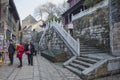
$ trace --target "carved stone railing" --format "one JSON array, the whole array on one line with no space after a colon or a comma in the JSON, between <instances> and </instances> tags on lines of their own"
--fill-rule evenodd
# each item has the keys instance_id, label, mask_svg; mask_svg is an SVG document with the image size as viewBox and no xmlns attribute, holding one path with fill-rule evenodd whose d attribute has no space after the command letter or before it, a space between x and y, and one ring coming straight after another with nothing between
<instances>
[{"instance_id":1,"label":"carved stone railing","mask_svg":"<svg viewBox=\"0 0 120 80\"><path fill-rule=\"evenodd\" d=\"M45 37L46 32L49 28L49 24L48 23L44 29L43 28L43 33L40 39L39 44L40 45L42 45L43 38Z\"/></svg>"},{"instance_id":2,"label":"carved stone railing","mask_svg":"<svg viewBox=\"0 0 120 80\"><path fill-rule=\"evenodd\" d=\"M95 6L80 12L81 13L75 14L77 15L72 15L72 21L73 21L80 18L84 16L92 13L98 9L104 7L108 5L108 1L110 0L105 0L101 2L96 5Z\"/></svg>"},{"instance_id":3,"label":"carved stone railing","mask_svg":"<svg viewBox=\"0 0 120 80\"><path fill-rule=\"evenodd\" d=\"M62 24L54 21L53 20L50 24L50 27L51 25L54 29L59 35L64 42L72 52L75 56L79 56L80 54L80 47L79 40L76 41L70 34L65 31Z\"/></svg>"},{"instance_id":4,"label":"carved stone railing","mask_svg":"<svg viewBox=\"0 0 120 80\"><path fill-rule=\"evenodd\" d=\"M67 46L71 51L72 52L74 56L65 62L64 62L63 66L64 64L64 66L69 64L69 63L75 59L76 59L76 57L80 55L80 43L78 38L77 42L70 34L65 31L65 29L64 29L62 24L55 21L52 21L50 24L50 26L54 27L53 28L58 34Z\"/></svg>"},{"instance_id":5,"label":"carved stone railing","mask_svg":"<svg viewBox=\"0 0 120 80\"><path fill-rule=\"evenodd\" d=\"M86 80L90 79L94 77L95 79L95 77L99 77L105 75L103 76L108 75L112 74L111 75L113 74L120 73L120 57L115 57L113 58L105 59L100 61L94 65L92 67L88 68L81 73L84 75L88 75L84 78L87 78L84 80ZM101 74L101 72L102 70L103 72ZM90 77L87 76L92 76ZM96 74L97 73L99 74ZM101 71L100 71L100 70L101 70Z\"/></svg>"},{"instance_id":6,"label":"carved stone railing","mask_svg":"<svg viewBox=\"0 0 120 80\"><path fill-rule=\"evenodd\" d=\"M49 30L49 28L53 28L59 36L71 51L72 52L74 56L64 63L64 65L67 65L68 64L78 56L80 55L80 46L79 39L76 41L70 34L65 31L62 24L55 21L50 22L47 26L46 24L46 28L45 28L41 38L39 42L39 45L42 45L43 40L45 36L47 30Z\"/></svg>"}]
</instances>

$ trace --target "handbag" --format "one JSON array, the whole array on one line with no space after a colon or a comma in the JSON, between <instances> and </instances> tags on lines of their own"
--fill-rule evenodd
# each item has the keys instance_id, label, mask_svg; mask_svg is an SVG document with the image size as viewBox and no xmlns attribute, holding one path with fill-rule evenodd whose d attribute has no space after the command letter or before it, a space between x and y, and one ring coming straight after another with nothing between
<instances>
[{"instance_id":1,"label":"handbag","mask_svg":"<svg viewBox=\"0 0 120 80\"><path fill-rule=\"evenodd\" d=\"M31 53L28 49L28 51L26 51L26 54L30 54Z\"/></svg>"}]
</instances>

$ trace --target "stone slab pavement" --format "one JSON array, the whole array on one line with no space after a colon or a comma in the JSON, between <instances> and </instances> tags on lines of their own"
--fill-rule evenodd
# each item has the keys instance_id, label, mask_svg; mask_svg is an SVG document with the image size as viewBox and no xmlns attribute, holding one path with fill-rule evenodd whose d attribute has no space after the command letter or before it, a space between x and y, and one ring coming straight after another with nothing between
<instances>
[{"instance_id":1,"label":"stone slab pavement","mask_svg":"<svg viewBox=\"0 0 120 80\"><path fill-rule=\"evenodd\" d=\"M12 66L8 66L9 61L7 61L9 60L5 61L4 65L0 67L0 80L83 80L79 78L79 77L68 70L64 68L60 65L52 63L46 59L39 55L35 56L34 57L34 65L32 66L28 65L27 61L27 57L28 56L24 55L23 60L23 67L21 68L17 68L17 67L19 63L18 59L16 57L14 60L14 64ZM120 74L118 75L113 76L97 79L94 80L120 80Z\"/></svg>"},{"instance_id":2,"label":"stone slab pavement","mask_svg":"<svg viewBox=\"0 0 120 80\"><path fill-rule=\"evenodd\" d=\"M28 56L24 55L23 60L23 67L21 68L17 68L17 67L19 64L19 60L16 58L14 58L14 64L12 66L8 66L9 60L5 61L4 65L0 67L0 80L80 80L80 78L68 70L52 63L39 55L35 56L34 57L34 65L32 66L28 65L27 61L27 57Z\"/></svg>"}]
</instances>

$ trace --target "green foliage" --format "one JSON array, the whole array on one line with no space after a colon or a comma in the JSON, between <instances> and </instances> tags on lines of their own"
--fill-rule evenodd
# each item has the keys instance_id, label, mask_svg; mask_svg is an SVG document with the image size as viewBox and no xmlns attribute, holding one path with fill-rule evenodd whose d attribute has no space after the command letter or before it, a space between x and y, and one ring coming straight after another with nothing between
<instances>
[{"instance_id":1,"label":"green foliage","mask_svg":"<svg viewBox=\"0 0 120 80\"><path fill-rule=\"evenodd\" d=\"M84 4L88 7L92 7L93 5L93 0L85 0Z\"/></svg>"},{"instance_id":2,"label":"green foliage","mask_svg":"<svg viewBox=\"0 0 120 80\"><path fill-rule=\"evenodd\" d=\"M91 7L92 7L96 4L104 0L85 0L84 3L88 8Z\"/></svg>"},{"instance_id":3,"label":"green foliage","mask_svg":"<svg viewBox=\"0 0 120 80\"><path fill-rule=\"evenodd\" d=\"M47 21L53 21L51 20L55 19L55 21L59 21L60 23L61 18L59 18L53 15L54 16L48 17Z\"/></svg>"}]
</instances>

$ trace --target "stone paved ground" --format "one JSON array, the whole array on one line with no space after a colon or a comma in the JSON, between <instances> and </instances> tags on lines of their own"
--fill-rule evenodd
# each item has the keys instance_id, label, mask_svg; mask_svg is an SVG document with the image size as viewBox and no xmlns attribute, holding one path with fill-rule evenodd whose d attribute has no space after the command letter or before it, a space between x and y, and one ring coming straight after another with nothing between
<instances>
[{"instance_id":1,"label":"stone paved ground","mask_svg":"<svg viewBox=\"0 0 120 80\"><path fill-rule=\"evenodd\" d=\"M14 62L15 61L13 66L8 66L9 61L8 61L1 67L0 68L0 80L80 80L80 78L71 72L66 69L61 67L61 66L56 65L50 62L44 58L38 55L39 56L34 56L34 66L31 66L27 65L27 58L28 57L24 56L23 63L23 67L21 68L17 68L18 64L19 64L18 59L15 58Z\"/></svg>"},{"instance_id":2,"label":"stone paved ground","mask_svg":"<svg viewBox=\"0 0 120 80\"><path fill-rule=\"evenodd\" d=\"M13 61L15 61L13 66L9 66L7 65L9 61L6 61L2 67L0 67L0 80L83 80L81 79L77 76L68 70L64 68L60 65L56 64L54 64L50 62L44 58L38 55L36 56L34 56L34 66L31 66L27 65L27 59L25 55L24 54L23 63L23 67L21 68L17 68L18 64L19 63L17 58L15 58L15 60ZM112 76L104 78L98 79L94 79L97 80L120 80L120 74L118 75Z\"/></svg>"}]
</instances>

